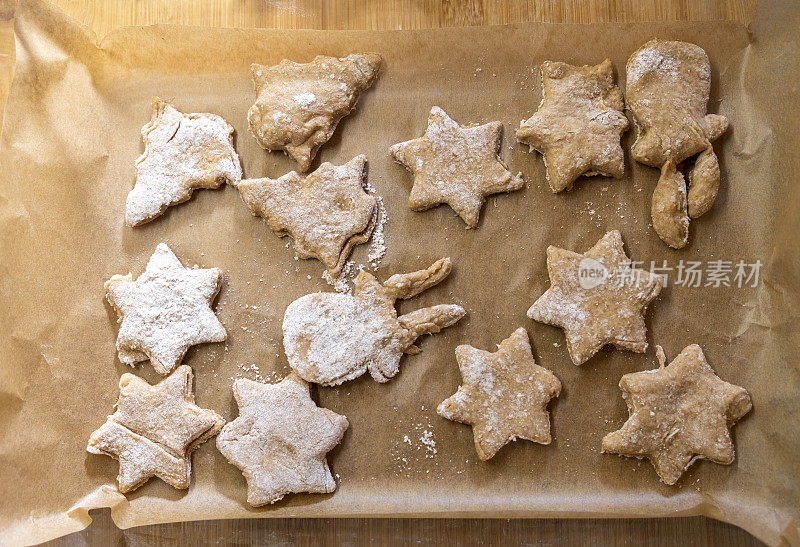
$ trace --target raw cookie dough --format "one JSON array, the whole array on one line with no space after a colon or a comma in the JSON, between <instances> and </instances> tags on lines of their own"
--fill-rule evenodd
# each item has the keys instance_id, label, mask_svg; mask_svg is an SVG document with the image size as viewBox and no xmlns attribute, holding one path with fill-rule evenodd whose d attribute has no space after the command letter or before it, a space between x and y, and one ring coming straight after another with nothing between
<instances>
[{"instance_id":1,"label":"raw cookie dough","mask_svg":"<svg viewBox=\"0 0 800 547\"><path fill-rule=\"evenodd\" d=\"M415 177L409 200L409 207L414 211L422 211L446 202L472 229L478 225L480 211L487 195L518 190L525 184L521 178L513 175L499 157L502 128L502 123L495 121L483 125L463 127L454 121L437 105L430 110L427 129L423 137L393 145L390 150L395 159L409 169Z\"/></svg>"},{"instance_id":2,"label":"raw cookie dough","mask_svg":"<svg viewBox=\"0 0 800 547\"><path fill-rule=\"evenodd\" d=\"M311 398L309 385L293 373L277 384L266 384L240 378L234 382L233 391L239 410L239 416L223 428L217 439L217 447L226 459L241 470L248 484L247 502L254 507L277 502L291 492L330 493L335 491L336 485L326 461L326 454L340 442L349 424L346 418L327 409L318 407Z\"/></svg>"},{"instance_id":3,"label":"raw cookie dough","mask_svg":"<svg viewBox=\"0 0 800 547\"><path fill-rule=\"evenodd\" d=\"M517 437L543 444L550 444L550 416L546 408L550 400L560 394L561 383L552 372L536 364L526 330L520 327L508 338L502 341L494 353L477 349L468 345L458 346L455 351L458 364L464 382L454 395L442 402L437 409L438 414L448 419L472 425L476 450L481 460L487 460L494 456L500 448Z\"/></svg>"},{"instance_id":4,"label":"raw cookie dough","mask_svg":"<svg viewBox=\"0 0 800 547\"><path fill-rule=\"evenodd\" d=\"M526 312L531 319L564 328L569 354L576 365L582 364L590 358L604 345L611 344L620 348L641 353L647 349L646 330L643 315L647 306L661 291L662 283L658 276L640 269L633 269L625 253L620 233L615 230L607 233L590 249L582 254L552 246L547 248L547 267L551 286Z\"/></svg>"},{"instance_id":5,"label":"raw cookie dough","mask_svg":"<svg viewBox=\"0 0 800 547\"><path fill-rule=\"evenodd\" d=\"M614 82L612 61L608 59L595 66L575 66L560 62L545 61L541 66L542 84L542 102L537 112L527 120L522 122L516 134L518 140L528 145L542 154L545 164L547 181L554 192L571 189L574 182L581 175L589 176L600 175L621 178L624 171L624 156L620 141L621 136L628 128L628 122L623 112L624 108L622 93Z\"/></svg>"},{"instance_id":6,"label":"raw cookie dough","mask_svg":"<svg viewBox=\"0 0 800 547\"><path fill-rule=\"evenodd\" d=\"M377 77L382 61L380 55L373 53L361 54L351 54L344 58L317 56L313 61L303 64L284 59L279 64L272 66L253 64L251 68L257 97L248 114L249 128L261 147L272 151L283 150L298 163L301 171L307 171L319 148L331 138L340 120L353 110L362 92L369 88Z\"/></svg>"},{"instance_id":7,"label":"raw cookie dough","mask_svg":"<svg viewBox=\"0 0 800 547\"><path fill-rule=\"evenodd\" d=\"M682 248L688 241L690 219L687 210L687 195L684 177L676 168L675 164L670 160L665 163L661 170L661 175L653 192L651 210L653 228L662 240L673 248Z\"/></svg>"},{"instance_id":8,"label":"raw cookie dough","mask_svg":"<svg viewBox=\"0 0 800 547\"><path fill-rule=\"evenodd\" d=\"M192 385L193 373L189 366L183 365L156 385L152 385L130 373L123 374L119 383L120 395L115 406L116 410L101 427L92 433L87 446L87 452L107 455L119 460L118 491L125 493L136 489L155 475L177 489L188 489L191 478L191 454L199 445L218 433L226 421L212 410L200 408L195 403Z\"/></svg>"},{"instance_id":9,"label":"raw cookie dough","mask_svg":"<svg viewBox=\"0 0 800 547\"><path fill-rule=\"evenodd\" d=\"M149 359L155 370L162 375L169 374L180 362L190 346L206 342L223 342L226 338L226 331L210 307L221 286L222 272L217 268L185 268L165 243L159 243L144 272L134 282L130 273L124 276L115 275L105 283L106 297L118 314L121 324L116 343L120 361L133 366L138 362Z\"/></svg>"},{"instance_id":10,"label":"raw cookie dough","mask_svg":"<svg viewBox=\"0 0 800 547\"><path fill-rule=\"evenodd\" d=\"M638 130L637 138L631 149L634 159L641 163L662 169L661 177L671 177L670 181L659 181L661 196L653 199L653 223L661 225L660 237L671 247L680 248L686 244L686 239L676 238L671 235L683 229L683 222L687 221L688 238L688 218L696 218L710 210L716 197L720 182L719 164L711 143L728 129L728 118L715 114L706 114L711 84L711 72L709 59L701 47L689 43L654 39L646 43L630 57L627 63L626 101ZM674 201L687 194L685 183L681 175L681 188L675 188L674 165L700 153L689 173L689 184L686 211L689 217L664 214L661 205L665 201ZM665 171L664 166L670 162L674 166ZM670 194L666 195L664 188L671 188Z\"/></svg>"},{"instance_id":11,"label":"raw cookie dough","mask_svg":"<svg viewBox=\"0 0 800 547\"><path fill-rule=\"evenodd\" d=\"M366 157L360 154L344 165L336 166L326 162L305 178L293 171L277 179L264 178L243 180L237 186L243 200L255 215L265 218L274 232L279 236L290 235L293 239L297 255L302 258L316 258L324 264L332 277L336 277L341 270L353 246L368 241L373 229L377 210L377 198L367 193L363 187L366 177Z\"/></svg>"},{"instance_id":12,"label":"raw cookie dough","mask_svg":"<svg viewBox=\"0 0 800 547\"><path fill-rule=\"evenodd\" d=\"M233 146L233 127L218 115L205 113L184 114L156 96L152 101L153 111L151 120L141 130L145 151L136 161L136 184L126 198L125 222L132 227L148 222L163 213L170 206L189 200L195 188L217 188L225 182L238 183L242 176L240 160Z\"/></svg>"},{"instance_id":13,"label":"raw cookie dough","mask_svg":"<svg viewBox=\"0 0 800 547\"><path fill-rule=\"evenodd\" d=\"M623 375L619 385L628 407L630 416L621 429L606 435L602 441L602 451L640 458L648 458L653 464L658 475L665 484L673 485L695 460L703 458L722 464L731 464L734 458L734 448L729 429L737 421L750 411L752 404L748 392L743 388L721 380L707 362L699 345L689 345L666 368L663 350L658 346L659 369Z\"/></svg>"},{"instance_id":14,"label":"raw cookie dough","mask_svg":"<svg viewBox=\"0 0 800 547\"><path fill-rule=\"evenodd\" d=\"M290 366L307 381L329 386L337 385L362 375L368 370L377 382L386 382L398 373L401 356L405 353L413 354L421 351L414 344L415 340L424 334L435 333L455 323L465 315L465 310L459 305L440 305L419 309L399 317L395 308L395 300L410 298L439 283L451 272L450 258L443 258L425 270L404 274L395 274L381 285L374 276L364 271L357 276L353 295L334 293L312 293L297 299L288 306L283 321L283 342Z\"/></svg>"}]
</instances>

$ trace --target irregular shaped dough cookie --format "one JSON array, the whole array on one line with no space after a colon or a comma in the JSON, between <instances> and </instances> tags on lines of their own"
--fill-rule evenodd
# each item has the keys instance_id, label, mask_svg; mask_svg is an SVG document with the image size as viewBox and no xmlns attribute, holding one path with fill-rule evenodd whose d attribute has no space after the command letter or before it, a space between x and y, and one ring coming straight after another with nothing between
<instances>
[{"instance_id":1,"label":"irregular shaped dough cookie","mask_svg":"<svg viewBox=\"0 0 800 547\"><path fill-rule=\"evenodd\" d=\"M699 153L700 155L690 173L688 196L688 216L695 219L710 210L716 197L720 183L719 165L711 143L728 129L728 118L715 114L706 114L711 84L711 72L709 59L703 49L696 45L677 41L663 41L655 39L645 44L630 57L627 63L626 101L638 130L637 138L631 149L634 159L646 165L662 168L662 177L665 176L664 166L671 161L675 165ZM671 180L658 182L662 188L674 186L674 167L667 170ZM657 217L656 206L664 203L662 199L653 198L653 218ZM669 246L676 247L674 238L666 239L662 238ZM669 234L674 230L667 230L662 233Z\"/></svg>"},{"instance_id":2,"label":"irregular shaped dough cookie","mask_svg":"<svg viewBox=\"0 0 800 547\"><path fill-rule=\"evenodd\" d=\"M476 450L481 460L487 460L494 456L500 448L517 437L543 444L550 444L550 416L546 408L550 400L560 394L561 383L552 372L536 364L526 330L520 327L511 336L500 343L496 352L483 351L468 345L461 345L456 348L456 359L464 381L455 394L441 403L437 409L438 414L448 419L472 425Z\"/></svg>"},{"instance_id":3,"label":"irregular shaped dough cookie","mask_svg":"<svg viewBox=\"0 0 800 547\"><path fill-rule=\"evenodd\" d=\"M552 246L547 248L547 266L551 287L528 309L527 316L534 320L561 327L565 332L569 354L576 365L583 364L606 344L641 353L647 349L646 330L643 315L647 305L661 292L662 284L658 276L640 269L633 269L624 250L620 233L615 230L607 233L588 251L582 254Z\"/></svg>"},{"instance_id":4,"label":"irregular shaped dough cookie","mask_svg":"<svg viewBox=\"0 0 800 547\"><path fill-rule=\"evenodd\" d=\"M159 374L166 375L177 366L190 346L206 342L223 342L226 338L226 331L210 307L221 286L222 274L220 269L185 268L166 244L160 243L151 257L144 272L134 282L130 273L124 276L115 275L105 283L106 297L118 314L121 324L116 343L120 361L133 366L140 361L149 360Z\"/></svg>"},{"instance_id":5,"label":"irregular shaped dough cookie","mask_svg":"<svg viewBox=\"0 0 800 547\"><path fill-rule=\"evenodd\" d=\"M128 225L135 226L145 223L160 215L170 206L189 200L195 188L217 188L225 182L238 183L242 176L240 160L233 146L233 127L218 115L206 113L182 113L158 97L152 99L153 111L151 120L141 130L145 151L136 161L136 184L127 197L125 219Z\"/></svg>"},{"instance_id":6,"label":"irregular shaped dough cookie","mask_svg":"<svg viewBox=\"0 0 800 547\"><path fill-rule=\"evenodd\" d=\"M720 169L717 156L713 153L713 149L710 145L706 150L700 153L693 167L689 172L688 212L689 218L698 218L711 209L716 198L720 184Z\"/></svg>"},{"instance_id":7,"label":"irregular shaped dough cookie","mask_svg":"<svg viewBox=\"0 0 800 547\"><path fill-rule=\"evenodd\" d=\"M275 180L267 178L242 180L237 186L243 200L255 215L265 218L274 232L279 236L290 235L293 239L297 255L302 258L316 258L322 262L333 277L339 274L353 246L367 241L373 230L377 208L377 198L366 193L363 187L366 177L366 156L359 155L346 164L338 167L326 162L305 178L293 171Z\"/></svg>"},{"instance_id":8,"label":"irregular shaped dough cookie","mask_svg":"<svg viewBox=\"0 0 800 547\"><path fill-rule=\"evenodd\" d=\"M446 202L472 229L477 226L482 206L487 195L518 190L525 184L522 179L513 175L499 157L502 128L501 122L491 122L483 125L462 127L454 121L437 105L430 110L427 129L423 137L393 145L390 150L395 159L409 169L415 177L409 200L409 207L414 211L422 211Z\"/></svg>"},{"instance_id":9,"label":"irregular shaped dough cookie","mask_svg":"<svg viewBox=\"0 0 800 547\"><path fill-rule=\"evenodd\" d=\"M239 379L234 382L233 393L239 408L239 416L223 428L216 441L218 449L229 462L241 470L248 483L247 502L254 507L277 502L290 492L329 493L335 491L336 485L326 461L326 454L340 442L349 424L346 418L327 409L318 407L311 398L309 385L293 373L277 384L265 384L246 379Z\"/></svg>"},{"instance_id":10,"label":"irregular shaped dough cookie","mask_svg":"<svg viewBox=\"0 0 800 547\"><path fill-rule=\"evenodd\" d=\"M113 415L109 416L105 424L91 434L87 447L89 453L109 455L119 461L118 483L120 492L125 493L136 489L155 475L179 490L188 488L191 478L191 454L199 445L218 433L225 422L216 412L198 407L195 403L192 385L193 374L190 366L179 366L172 374L154 386L130 373L123 374L119 383L120 394Z\"/></svg>"},{"instance_id":11,"label":"irregular shaped dough cookie","mask_svg":"<svg viewBox=\"0 0 800 547\"><path fill-rule=\"evenodd\" d=\"M671 247L678 249L684 247L688 240L689 217L687 213L687 192L684 177L676 168L672 161L667 161L662 168L661 174L652 197L651 215L653 227L661 239Z\"/></svg>"},{"instance_id":12,"label":"irregular shaped dough cookie","mask_svg":"<svg viewBox=\"0 0 800 547\"><path fill-rule=\"evenodd\" d=\"M574 182L581 175L589 176L600 175L621 178L624 171L624 156L620 141L621 136L628 128L628 122L623 112L624 104L621 91L614 82L611 60L607 59L595 66L575 66L560 62L545 61L541 66L542 84L542 102L537 112L527 120L522 122L516 134L518 140L528 145L542 154L545 163L547 181L554 192L571 189Z\"/></svg>"},{"instance_id":13,"label":"irregular shaped dough cookie","mask_svg":"<svg viewBox=\"0 0 800 547\"><path fill-rule=\"evenodd\" d=\"M734 458L734 448L729 429L733 424L750 411L752 407L750 396L744 388L722 381L708 364L699 345L689 345L665 368L663 350L657 346L660 368L623 375L619 385L628 407L630 416L621 429L606 435L602 441L602 451L640 458L648 458L653 464L658 475L665 484L673 485L695 460L703 458L722 464L731 464Z\"/></svg>"},{"instance_id":14,"label":"irregular shaped dough cookie","mask_svg":"<svg viewBox=\"0 0 800 547\"><path fill-rule=\"evenodd\" d=\"M381 285L374 276L364 271L357 276L353 295L334 293L312 293L297 299L288 306L283 321L283 342L290 366L305 380L328 386L337 385L362 375L368 370L376 381L385 382L397 374L401 357L404 353L417 353L421 350L414 345L415 340L424 334L435 333L455 323L465 315L465 310L459 305L438 305L417 310L399 317L394 306L396 300L410 298L442 281L451 271L450 259L444 257L425 270L404 274L395 274Z\"/></svg>"},{"instance_id":15,"label":"irregular shaped dough cookie","mask_svg":"<svg viewBox=\"0 0 800 547\"><path fill-rule=\"evenodd\" d=\"M706 113L710 93L711 77L710 62L704 50L695 44L676 41L664 41L655 39L646 43L629 58L626 67L626 102L633 115L638 133L631 150L634 160L653 167L660 167L669 160L678 163L708 148L709 144L725 132L729 121L723 116Z\"/></svg>"},{"instance_id":16,"label":"irregular shaped dough cookie","mask_svg":"<svg viewBox=\"0 0 800 547\"><path fill-rule=\"evenodd\" d=\"M261 147L272 151L283 150L298 163L301 171L307 171L319 148L330 139L341 119L353 110L362 92L369 88L377 76L382 63L381 57L374 53L352 54L344 58L318 56L311 62L302 64L284 59L279 64L272 66L253 64L251 68L257 97L248 114L249 128Z\"/></svg>"}]
</instances>

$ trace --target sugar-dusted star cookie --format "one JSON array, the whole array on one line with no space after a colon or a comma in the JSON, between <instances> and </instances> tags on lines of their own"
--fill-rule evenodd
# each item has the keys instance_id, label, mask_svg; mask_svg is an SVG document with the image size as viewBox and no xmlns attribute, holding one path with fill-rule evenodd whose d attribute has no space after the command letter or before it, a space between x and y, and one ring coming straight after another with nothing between
<instances>
[{"instance_id":1,"label":"sugar-dusted star cookie","mask_svg":"<svg viewBox=\"0 0 800 547\"><path fill-rule=\"evenodd\" d=\"M368 370L377 382L386 382L398 373L400 359L404 353L412 354L421 351L414 344L417 338L427 333L436 333L460 320L467 312L459 305L440 305L419 309L399 317L395 308L395 300L410 298L439 283L451 272L450 258L443 258L424 270L403 274L395 274L381 285L373 275L363 271L357 276L353 295L336 293L315 293L306 295L292 302L286 309L283 324L283 343L290 366L305 380L328 386L337 385L360 376Z\"/></svg>"},{"instance_id":2,"label":"sugar-dusted star cookie","mask_svg":"<svg viewBox=\"0 0 800 547\"><path fill-rule=\"evenodd\" d=\"M244 201L253 213L266 219L273 231L280 236L289 235L293 238L297 255L302 258L316 258L324 264L331 276L338 276L353 246L367 241L372 233L377 209L377 199L362 188L366 178L366 157L360 154L344 165L336 166L326 162L305 178L293 171L277 179L245 179L238 184L238 189Z\"/></svg>"},{"instance_id":3,"label":"sugar-dusted star cookie","mask_svg":"<svg viewBox=\"0 0 800 547\"><path fill-rule=\"evenodd\" d=\"M152 99L153 111L151 120L141 130L146 151L135 161L136 175L135 186L127 196L125 218L126 224L136 226L147 222L162 214L170 206L189 200L195 188L217 188L225 182L238 183L242 176L240 160L233 146L233 127L218 115L206 113L182 113L158 97Z\"/></svg>"},{"instance_id":4,"label":"sugar-dusted star cookie","mask_svg":"<svg viewBox=\"0 0 800 547\"><path fill-rule=\"evenodd\" d=\"M464 382L454 395L442 402L437 409L438 414L448 419L472 425L476 450L481 460L487 460L494 456L500 448L517 437L543 444L550 444L550 417L546 407L551 399L559 395L562 384L552 372L536 364L526 330L520 327L508 338L502 341L494 353L463 345L456 347L456 358Z\"/></svg>"},{"instance_id":5,"label":"sugar-dusted star cookie","mask_svg":"<svg viewBox=\"0 0 800 547\"><path fill-rule=\"evenodd\" d=\"M718 114L706 114L711 84L711 69L708 57L703 49L694 44L677 41L664 41L655 39L646 43L633 54L627 62L626 103L632 114L638 133L631 150L635 161L662 169L659 188L673 188L677 182L674 166L690 157L698 155L688 175L688 193L682 174L678 193L686 196L686 229L688 235L688 218L698 218L713 207L720 183L720 167L711 143L728 129L728 119ZM669 245L676 248L684 246L686 242L671 237L675 229L671 229L656 232ZM658 220L665 220L656 209L664 201L653 199L654 227ZM671 168L665 168L668 163L674 164Z\"/></svg>"},{"instance_id":6,"label":"sugar-dusted star cookie","mask_svg":"<svg viewBox=\"0 0 800 547\"><path fill-rule=\"evenodd\" d=\"M149 360L159 374L166 375L177 366L190 346L206 342L220 342L226 340L226 331L210 307L220 288L223 274L219 268L185 268L166 244L160 243L151 257L144 272L133 282L131 274L114 276L105 283L106 297L117 313L121 323L116 344L120 361L133 366L138 362Z\"/></svg>"},{"instance_id":7,"label":"sugar-dusted star cookie","mask_svg":"<svg viewBox=\"0 0 800 547\"><path fill-rule=\"evenodd\" d=\"M545 61L541 67L543 100L538 110L527 120L522 122L516 134L517 139L541 153L545 161L547 181L554 192L571 189L574 182L579 176L601 175L621 178L624 171L624 158L620 138L629 125L625 115L622 93L614 82L611 60L607 59L595 66L575 66L560 62Z\"/></svg>"},{"instance_id":8,"label":"sugar-dusted star cookie","mask_svg":"<svg viewBox=\"0 0 800 547\"><path fill-rule=\"evenodd\" d=\"M662 284L659 276L640 269L633 269L625 253L620 233L615 230L607 233L590 249L582 254L552 246L547 248L547 267L551 286L526 312L531 319L564 328L569 354L576 365L582 364L606 344L641 353L647 349L646 330L643 315L647 305L661 292Z\"/></svg>"},{"instance_id":9,"label":"sugar-dusted star cookie","mask_svg":"<svg viewBox=\"0 0 800 547\"><path fill-rule=\"evenodd\" d=\"M482 206L487 195L518 190L524 185L522 178L513 175L499 157L499 152L503 125L497 121L475 126L463 127L450 118L440 107L434 106L430 111L427 130L422 137L393 145L390 150L395 159L409 169L415 178L409 200L409 206L414 211L423 211L445 202L472 228L477 226Z\"/></svg>"},{"instance_id":10,"label":"sugar-dusted star cookie","mask_svg":"<svg viewBox=\"0 0 800 547\"><path fill-rule=\"evenodd\" d=\"M369 88L377 76L383 60L377 53L352 54L340 59L334 57L318 56L311 62L302 64L285 59L275 66L253 64L251 68L257 97L248 114L249 127L261 147L272 151L283 150L298 163L301 171L307 171L319 148L330 139L341 119L353 110L362 92Z\"/></svg>"},{"instance_id":11,"label":"sugar-dusted star cookie","mask_svg":"<svg viewBox=\"0 0 800 547\"><path fill-rule=\"evenodd\" d=\"M191 454L199 445L218 433L225 422L221 416L211 410L200 408L195 403L192 385L193 373L189 366L184 365L179 367L171 374L156 385L152 385L130 373L123 374L119 383L120 392L115 411L102 426L91 434L87 447L89 453L109 455L119 461L118 483L120 492L125 493L136 489L155 475L176 488L187 489L191 479Z\"/></svg>"},{"instance_id":12,"label":"sugar-dusted star cookie","mask_svg":"<svg viewBox=\"0 0 800 547\"><path fill-rule=\"evenodd\" d=\"M665 484L673 485L695 460L703 458L722 464L731 464L734 458L734 448L729 428L752 409L749 393L743 388L721 380L707 362L699 345L689 345L668 366L664 366L665 358L662 349L657 345L659 368L623 375L619 385L628 407L630 416L622 428L605 436L602 441L602 451L640 458L648 458L653 464L658 475Z\"/></svg>"},{"instance_id":13,"label":"sugar-dusted star cookie","mask_svg":"<svg viewBox=\"0 0 800 547\"><path fill-rule=\"evenodd\" d=\"M248 483L247 502L254 507L277 502L289 493L330 493L335 491L336 485L326 461L326 454L340 442L349 425L346 417L317 406L311 398L309 385L294 373L277 384L266 384L240 378L234 382L233 391L239 410L239 416L223 428L217 439L217 447L226 459L241 470Z\"/></svg>"}]
</instances>

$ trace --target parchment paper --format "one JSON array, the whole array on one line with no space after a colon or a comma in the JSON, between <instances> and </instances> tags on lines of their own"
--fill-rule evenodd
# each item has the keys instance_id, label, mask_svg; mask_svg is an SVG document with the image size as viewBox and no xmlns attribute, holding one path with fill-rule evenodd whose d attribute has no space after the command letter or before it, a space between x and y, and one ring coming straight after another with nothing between
<instances>
[{"instance_id":1,"label":"parchment paper","mask_svg":"<svg viewBox=\"0 0 800 547\"><path fill-rule=\"evenodd\" d=\"M601 24L586 26L534 24L500 27L388 32L342 32L202 29L165 26L117 29L99 42L91 32L40 1L22 1L16 16L17 65L2 132L0 206L0 350L0 544L38 542L87 527L89 509L108 505L118 526L217 518L299 516L458 516L517 517L706 515L738 524L770 544L798 543L799 375L798 222L798 10L789 3L764 5L752 31L732 23ZM318 403L347 416L352 424L341 445L328 456L340 486L334 495L296 495L263 510L245 506L245 479L208 441L194 455L193 485L181 492L155 479L125 498L115 491L116 460L85 453L86 438L113 411L119 375L131 370L115 358L116 315L104 301L103 282L115 273L140 274L157 243L165 240L185 263L221 267L227 276L216 307L230 334L227 343L194 347L183 361L195 369L197 402L232 419L237 413L230 389L234 376L276 380L289 370L281 345L281 316L290 301L311 291L328 290L319 261L295 261L293 249L250 213L232 187L203 191L150 224L134 229L123 226L124 201L134 179L133 162L142 150L139 128L149 120L151 96L164 96L185 112L216 112L233 124L246 177L279 176L296 167L286 156L261 150L247 130L246 113L254 98L248 65L375 50L385 57L385 70L316 160L342 163L362 152L369 157L369 180L387 204L386 252L378 277L425 267L441 256L452 256L455 273L442 285L400 306L401 312L436 303L460 302L469 312L467 320L422 342L422 354L404 357L398 377L379 385L367 376L339 387L317 389ZM732 128L715 146L723 169L723 187L712 212L691 224L691 243L682 251L669 250L649 227L649 202L659 171L627 161L625 179L583 178L572 192L553 195L547 187L541 158L514 142L514 130L540 103L538 63L550 59L585 65L610 57L624 86L624 63L637 47L653 36L699 43L711 57L714 81L710 109L728 116ZM620 229L633 260L762 261L761 280L756 288L695 288L670 285L647 312L651 347L646 355L606 349L580 368L570 363L561 330L527 320L525 310L548 286L544 249L551 244L583 252L609 229ZM719 376L750 390L755 409L734 428L737 458L731 467L702 462L693 465L676 487L661 485L649 463L600 453L600 438L622 424L628 415L617 385L622 374L656 367L653 346L661 343L670 359L689 343L700 343ZM462 342L490 350L520 325L528 329L538 362L556 372L565 389L552 406L554 444L512 443L488 463L477 460L469 427L436 416L435 405L454 392L461 381L452 350ZM389 145L423 134L430 106L439 105L461 123L501 120L506 128L502 156L528 180L523 191L488 199L479 229L469 230L447 206L417 214L406 207L411 178L388 156ZM135 371L152 383L159 379L147 363ZM363 245L352 256L363 264L367 253Z\"/></svg>"}]
</instances>

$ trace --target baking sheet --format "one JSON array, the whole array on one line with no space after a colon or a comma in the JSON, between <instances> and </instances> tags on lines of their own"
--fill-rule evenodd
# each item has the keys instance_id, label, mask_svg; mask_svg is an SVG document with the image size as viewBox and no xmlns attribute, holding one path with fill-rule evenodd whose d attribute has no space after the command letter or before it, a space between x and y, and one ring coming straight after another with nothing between
<instances>
[{"instance_id":1,"label":"baking sheet","mask_svg":"<svg viewBox=\"0 0 800 547\"><path fill-rule=\"evenodd\" d=\"M567 25L539 24L413 31L302 31L207 29L166 26L119 28L98 41L93 33L42 1L23 0L16 13L16 71L5 114L0 152L0 485L0 544L38 542L87 527L89 509L109 506L118 526L217 518L315 516L441 516L540 517L705 515L736 523L770 544L799 543L799 404L798 191L798 9L790 3L763 5L752 29L728 22ZM369 159L369 181L387 205L386 252L377 277L425 267L441 256L451 256L455 271L445 283L399 306L401 313L436 303L461 303L470 314L456 326L422 341L422 354L402 358L400 375L382 385L367 376L339 387L316 389L318 403L348 417L352 427L328 459L340 485L334 495L292 495L271 508L246 507L244 477L207 442L194 455L193 484L183 492L154 479L127 497L115 492L116 460L85 453L86 439L113 409L119 375L131 370L115 358L116 315L104 301L103 282L115 273L140 274L157 243L165 240L185 263L222 267L226 278L215 308L230 332L228 342L193 347L183 361L194 368L197 402L232 419L237 413L230 387L236 376L275 381L289 370L281 345L281 320L288 302L311 291L328 290L319 261L295 260L293 250L243 205L235 189L202 190L152 223L134 229L123 226L124 201L134 179L133 162L143 149L138 130L150 118L149 98L159 94L184 112L216 112L236 127L236 145L247 177L279 176L296 167L286 156L261 150L247 130L246 113L254 98L248 67L252 61L264 64L373 50L383 55L386 69L316 159L340 164L363 152ZM547 59L592 65L610 56L624 87L624 62L637 47L652 37L686 40L702 45L712 59L713 83L710 111L727 115L732 129L714 145L722 165L723 187L712 212L692 223L689 246L678 252L665 247L649 226L649 200L659 172L626 159L625 179L583 178L572 192L553 195L546 185L541 158L513 140L516 126L535 111L540 100L538 64ZM763 263L757 287L682 287L670 283L647 313L651 345L646 355L606 349L580 368L570 364L561 330L526 319L525 310L548 286L544 249L551 244L583 252L610 229L620 229L632 259L677 267L680 260ZM600 439L628 417L617 384L622 374L655 367L655 342L672 358L686 345L699 342L719 376L749 389L755 409L734 428L737 457L732 466L696 462L675 488L661 484L649 463L600 453ZM436 416L436 405L454 392L461 381L452 350L462 342L489 350L519 326L527 327L538 363L553 370L565 388L551 407L554 441L550 446L513 442L487 463L477 460L469 427ZM410 176L388 154L389 145L423 134L433 104L463 124L501 120L505 127L502 157L527 180L525 190L488 199L478 230L469 230L447 206L418 214L407 209ZM148 364L135 371L152 383L159 379ZM366 245L353 253L355 263L366 263Z\"/></svg>"}]
</instances>

